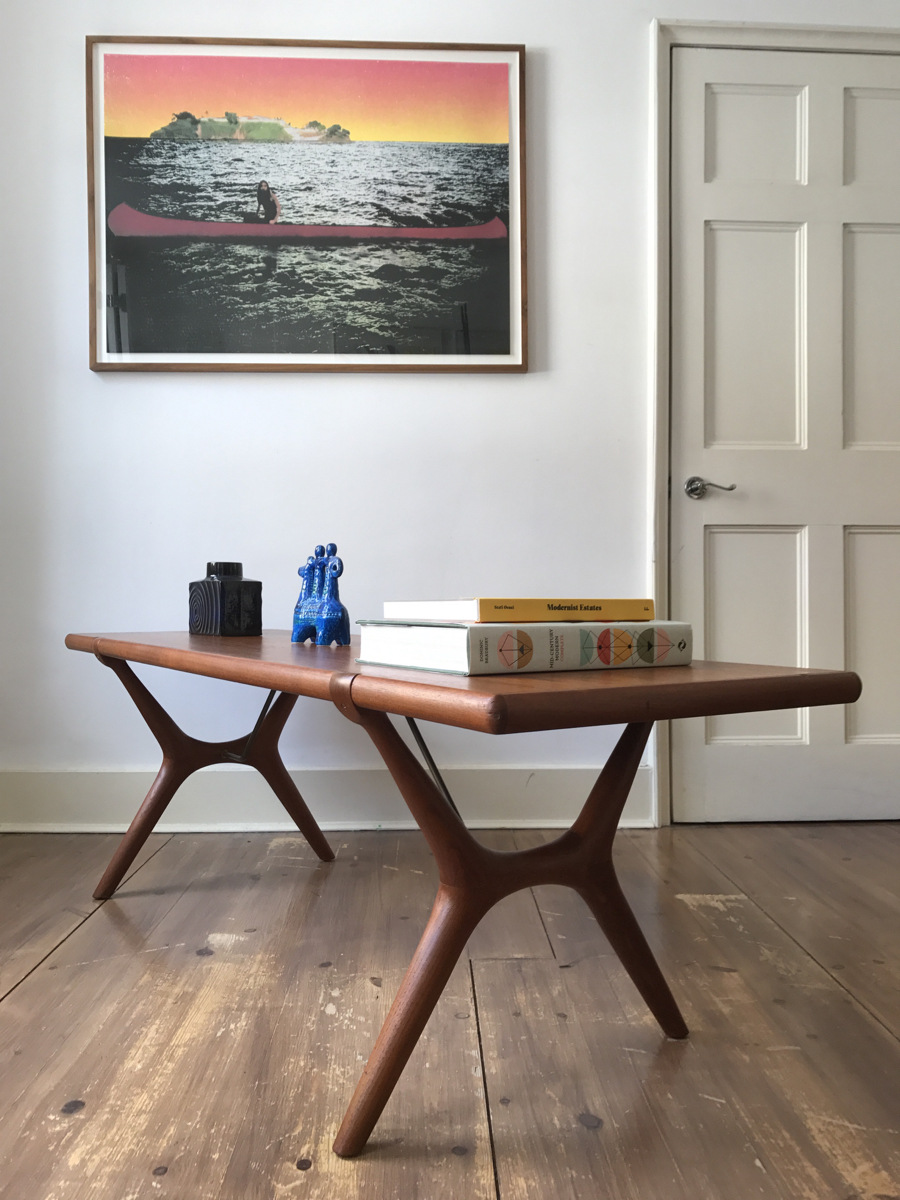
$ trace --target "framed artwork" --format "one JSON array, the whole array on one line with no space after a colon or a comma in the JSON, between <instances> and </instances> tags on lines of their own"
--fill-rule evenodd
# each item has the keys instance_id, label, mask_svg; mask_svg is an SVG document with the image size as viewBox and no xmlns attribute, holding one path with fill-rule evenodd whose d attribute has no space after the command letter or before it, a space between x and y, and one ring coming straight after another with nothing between
<instances>
[{"instance_id":1,"label":"framed artwork","mask_svg":"<svg viewBox=\"0 0 900 1200\"><path fill-rule=\"evenodd\" d=\"M521 372L527 369L525 245L524 46L88 37L87 50L91 291L90 366L94 370L463 371Z\"/></svg>"}]
</instances>

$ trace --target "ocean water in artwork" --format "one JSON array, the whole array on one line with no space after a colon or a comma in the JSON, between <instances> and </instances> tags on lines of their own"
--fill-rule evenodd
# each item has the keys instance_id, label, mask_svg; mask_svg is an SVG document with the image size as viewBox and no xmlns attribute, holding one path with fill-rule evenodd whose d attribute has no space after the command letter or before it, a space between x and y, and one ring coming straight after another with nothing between
<instances>
[{"instance_id":1,"label":"ocean water in artwork","mask_svg":"<svg viewBox=\"0 0 900 1200\"><path fill-rule=\"evenodd\" d=\"M287 354L507 354L510 350L509 240L461 241L227 242L181 239L116 238L107 233L108 273L125 295L129 350L136 353ZM105 142L105 212L123 202L142 213L197 220L238 221L255 209L257 183L266 179L280 202L282 223L335 225L462 226L509 218L509 147L501 144L370 142L320 144L106 137ZM116 328L110 323L110 351L118 350Z\"/></svg>"}]
</instances>

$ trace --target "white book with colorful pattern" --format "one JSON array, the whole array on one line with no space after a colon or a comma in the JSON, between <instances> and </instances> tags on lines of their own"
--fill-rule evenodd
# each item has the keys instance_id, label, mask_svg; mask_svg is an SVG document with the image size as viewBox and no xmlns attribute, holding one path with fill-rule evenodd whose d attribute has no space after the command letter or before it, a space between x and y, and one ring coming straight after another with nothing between
<instances>
[{"instance_id":1,"label":"white book with colorful pattern","mask_svg":"<svg viewBox=\"0 0 900 1200\"><path fill-rule=\"evenodd\" d=\"M362 630L359 663L466 675L677 666L690 665L692 656L692 629L688 623L668 621L632 622L539 622L518 624L426 621L414 622L384 619L357 621Z\"/></svg>"}]
</instances>

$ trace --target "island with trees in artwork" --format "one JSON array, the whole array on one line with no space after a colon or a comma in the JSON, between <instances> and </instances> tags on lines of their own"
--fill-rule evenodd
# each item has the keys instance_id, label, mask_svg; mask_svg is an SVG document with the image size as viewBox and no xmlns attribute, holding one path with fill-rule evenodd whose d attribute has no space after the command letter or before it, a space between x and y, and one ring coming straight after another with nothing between
<instances>
[{"instance_id":1,"label":"island with trees in artwork","mask_svg":"<svg viewBox=\"0 0 900 1200\"><path fill-rule=\"evenodd\" d=\"M297 143L301 144L346 143L351 142L350 131L337 124L328 127L316 120L310 120L303 128L299 128L280 118L257 116L240 116L234 112L226 112L223 118L197 117L189 111L174 113L168 124L152 132L151 139L186 141L240 141Z\"/></svg>"}]
</instances>

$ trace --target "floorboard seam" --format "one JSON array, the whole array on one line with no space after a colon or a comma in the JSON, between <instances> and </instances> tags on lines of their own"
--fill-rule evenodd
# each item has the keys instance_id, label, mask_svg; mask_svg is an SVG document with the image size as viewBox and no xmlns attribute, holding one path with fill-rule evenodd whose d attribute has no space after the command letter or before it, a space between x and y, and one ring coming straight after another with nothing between
<instances>
[{"instance_id":1,"label":"floorboard seam","mask_svg":"<svg viewBox=\"0 0 900 1200\"><path fill-rule=\"evenodd\" d=\"M97 902L96 906L63 937L15 983L0 996L0 1003L4 1002L10 995L44 963L92 917L106 904L110 897ZM165 841L136 868L122 880L123 883L130 879L170 842L175 835L173 834L167 837Z\"/></svg>"},{"instance_id":2,"label":"floorboard seam","mask_svg":"<svg viewBox=\"0 0 900 1200\"><path fill-rule=\"evenodd\" d=\"M829 979L837 985L896 1042L900 1043L900 1037L861 999L839 978L788 930L734 879L726 871L720 864L712 859L700 847L693 843L695 849L737 889L802 952L823 971Z\"/></svg>"},{"instance_id":3,"label":"floorboard seam","mask_svg":"<svg viewBox=\"0 0 900 1200\"><path fill-rule=\"evenodd\" d=\"M555 949L538 902L538 900L534 887L528 889L536 908L538 916L554 960L558 958L556 954ZM517 849L521 849L515 837L517 830L513 830L514 839Z\"/></svg>"},{"instance_id":4,"label":"floorboard seam","mask_svg":"<svg viewBox=\"0 0 900 1200\"><path fill-rule=\"evenodd\" d=\"M537 899L534 888L530 888L529 891L534 903L552 955L555 961L557 958L556 952Z\"/></svg>"},{"instance_id":5,"label":"floorboard seam","mask_svg":"<svg viewBox=\"0 0 900 1200\"><path fill-rule=\"evenodd\" d=\"M478 1041L479 1055L485 1109L488 1131L491 1159L497 1200L501 1198L500 1184L489 1097L480 1017L474 972L474 962L470 958L469 963L470 979L475 1020L476 1033Z\"/></svg>"}]
</instances>

